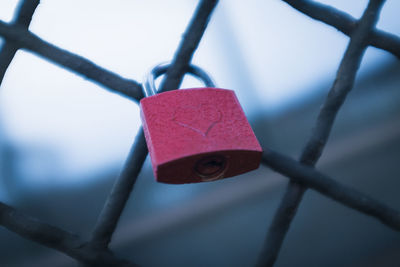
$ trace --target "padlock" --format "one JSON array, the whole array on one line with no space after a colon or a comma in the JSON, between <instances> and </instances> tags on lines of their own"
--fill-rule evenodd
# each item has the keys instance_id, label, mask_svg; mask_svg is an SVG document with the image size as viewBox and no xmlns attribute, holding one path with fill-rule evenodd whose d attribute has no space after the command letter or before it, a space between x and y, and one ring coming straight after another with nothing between
<instances>
[{"instance_id":1,"label":"padlock","mask_svg":"<svg viewBox=\"0 0 400 267\"><path fill-rule=\"evenodd\" d=\"M146 97L140 100L143 128L156 180L163 183L178 184L193 183L209 181L235 176L258 168L261 160L262 149L245 115L233 90L216 88L210 77L203 70L191 64L187 72L200 79L205 83L206 88L195 88L157 93L155 86L155 79L166 72L169 66L168 64L160 64L152 69L147 76L144 87Z\"/></svg>"}]
</instances>

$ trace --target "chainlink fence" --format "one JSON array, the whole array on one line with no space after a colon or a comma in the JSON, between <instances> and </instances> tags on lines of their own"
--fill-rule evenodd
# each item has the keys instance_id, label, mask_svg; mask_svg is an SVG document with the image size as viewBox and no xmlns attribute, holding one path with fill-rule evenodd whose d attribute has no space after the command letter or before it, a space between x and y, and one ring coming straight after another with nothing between
<instances>
[{"instance_id":1,"label":"chainlink fence","mask_svg":"<svg viewBox=\"0 0 400 267\"><path fill-rule=\"evenodd\" d=\"M342 204L379 220L388 227L396 231L400 231L400 213L395 209L355 189L340 183L328 175L317 170L315 166L328 140L336 116L353 86L364 52L369 45L388 51L400 59L400 38L392 34L375 28L384 0L370 0L361 18L357 20L341 11L314 1L302 0L282 0L295 9L314 19L331 26L351 37L338 69L336 78L321 108L311 135L298 160L264 147L263 164L290 179L287 188L270 226L257 264L259 266L273 266L294 216L305 192L310 188ZM85 265L94 266L137 266L133 262L117 258L108 247L119 220L148 152L142 129L140 129L121 173L117 179L99 216L89 240L84 240L79 236L31 217L0 201L0 225L25 238L66 254ZM141 84L133 80L126 79L79 56L49 43L32 33L28 29L33 14L40 0L22 0L14 20L10 23L0 22L0 34L6 41L0 53L0 82L18 49L24 49L66 68L111 91L137 102L143 97ZM177 49L171 65L161 84L161 92L178 88L197 48L218 1L214 0L201 0L198 5Z\"/></svg>"}]
</instances>

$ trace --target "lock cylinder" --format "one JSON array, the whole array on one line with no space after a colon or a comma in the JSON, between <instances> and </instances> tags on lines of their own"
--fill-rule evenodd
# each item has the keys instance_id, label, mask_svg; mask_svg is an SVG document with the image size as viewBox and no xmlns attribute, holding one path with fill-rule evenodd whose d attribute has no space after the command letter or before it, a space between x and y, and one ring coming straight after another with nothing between
<instances>
[{"instance_id":1,"label":"lock cylinder","mask_svg":"<svg viewBox=\"0 0 400 267\"><path fill-rule=\"evenodd\" d=\"M213 156L208 156L203 158L196 162L194 168L197 174L201 177L203 181L211 181L219 179L224 173L226 169L227 165L227 160L224 156L220 155L211 155Z\"/></svg>"}]
</instances>

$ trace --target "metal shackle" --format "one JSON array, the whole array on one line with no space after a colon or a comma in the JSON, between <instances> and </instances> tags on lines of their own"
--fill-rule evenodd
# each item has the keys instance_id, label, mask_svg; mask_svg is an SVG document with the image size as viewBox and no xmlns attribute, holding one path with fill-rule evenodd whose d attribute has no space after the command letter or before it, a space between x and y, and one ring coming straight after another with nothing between
<instances>
[{"instance_id":1,"label":"metal shackle","mask_svg":"<svg viewBox=\"0 0 400 267\"><path fill-rule=\"evenodd\" d=\"M155 86L155 80L160 76L166 73L168 69L171 65L170 63L162 63L158 65L157 65L151 69L151 70L145 77L143 86L144 90L145 97L148 97L154 95L158 93L158 91ZM186 73L188 73L202 81L205 85L207 87L215 87L215 84L210 76L204 70L199 67L194 65L190 65L187 70Z\"/></svg>"}]
</instances>

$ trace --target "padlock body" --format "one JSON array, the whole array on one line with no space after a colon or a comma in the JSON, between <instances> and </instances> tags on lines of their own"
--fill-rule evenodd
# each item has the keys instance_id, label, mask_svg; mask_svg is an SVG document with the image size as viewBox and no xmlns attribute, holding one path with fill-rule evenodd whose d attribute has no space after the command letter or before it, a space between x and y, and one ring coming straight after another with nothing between
<instances>
[{"instance_id":1,"label":"padlock body","mask_svg":"<svg viewBox=\"0 0 400 267\"><path fill-rule=\"evenodd\" d=\"M215 180L234 176L258 168L261 160L262 150L251 128L235 94L232 90L213 88L193 88L166 92L145 98L141 100L141 115L143 127L156 181L175 184L191 183Z\"/></svg>"}]
</instances>

